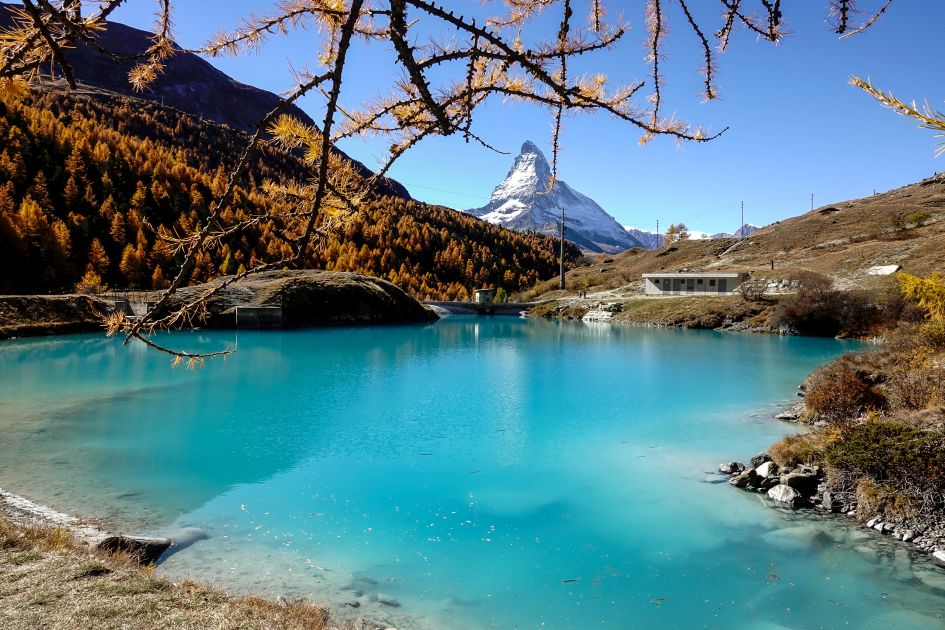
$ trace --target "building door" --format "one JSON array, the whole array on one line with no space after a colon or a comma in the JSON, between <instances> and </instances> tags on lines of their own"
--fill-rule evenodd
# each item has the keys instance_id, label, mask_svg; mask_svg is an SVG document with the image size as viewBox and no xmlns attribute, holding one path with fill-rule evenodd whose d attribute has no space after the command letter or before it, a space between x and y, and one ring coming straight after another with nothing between
<instances>
[{"instance_id":1,"label":"building door","mask_svg":"<svg viewBox=\"0 0 945 630\"><path fill-rule=\"evenodd\" d=\"M676 293L680 292L681 288L680 281L679 279L673 279L672 282L672 290L675 294Z\"/></svg>"},{"instance_id":2,"label":"building door","mask_svg":"<svg viewBox=\"0 0 945 630\"><path fill-rule=\"evenodd\" d=\"M686 282L686 290L689 294L690 293L694 292L695 288L695 280L693 279L687 279Z\"/></svg>"},{"instance_id":3,"label":"building door","mask_svg":"<svg viewBox=\"0 0 945 630\"><path fill-rule=\"evenodd\" d=\"M727 279L719 279L718 282L718 292L721 293L727 293Z\"/></svg>"}]
</instances>

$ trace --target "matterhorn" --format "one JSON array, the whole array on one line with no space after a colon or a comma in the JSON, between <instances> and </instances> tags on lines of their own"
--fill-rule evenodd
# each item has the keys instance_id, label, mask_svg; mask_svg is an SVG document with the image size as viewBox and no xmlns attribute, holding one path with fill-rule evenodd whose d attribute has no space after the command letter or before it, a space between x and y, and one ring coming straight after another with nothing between
<instances>
[{"instance_id":1,"label":"matterhorn","mask_svg":"<svg viewBox=\"0 0 945 630\"><path fill-rule=\"evenodd\" d=\"M562 207L565 214L565 238L586 251L611 253L642 246L639 240L628 234L620 224L593 200L573 189L559 178L548 191L551 178L551 168L546 158L534 143L526 141L507 176L493 191L489 203L483 207L465 211L489 222L519 231L532 231L555 236L559 234Z\"/></svg>"}]
</instances>

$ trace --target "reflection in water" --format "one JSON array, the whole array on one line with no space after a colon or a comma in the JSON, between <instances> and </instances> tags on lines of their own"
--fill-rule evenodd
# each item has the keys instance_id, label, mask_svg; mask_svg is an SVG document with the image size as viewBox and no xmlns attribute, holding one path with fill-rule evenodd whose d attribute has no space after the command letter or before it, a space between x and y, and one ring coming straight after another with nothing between
<instances>
[{"instance_id":1,"label":"reflection in water","mask_svg":"<svg viewBox=\"0 0 945 630\"><path fill-rule=\"evenodd\" d=\"M798 339L496 318L450 317L431 325L301 331L175 334L179 346L209 350L235 345L239 353L195 372L171 370L161 354L122 348L120 342L95 335L0 343L0 485L76 514L103 516L119 527L178 535L194 543L167 558L160 569L174 576L190 575L246 591L299 593L403 627L565 628L649 626L828 627L892 624L898 627L941 627L945 590L941 571L898 550L880 552L868 532L760 508L760 498L709 482L719 461L756 452L789 428L770 420L771 404L790 401L797 383L816 366L852 346L831 340Z\"/></svg>"}]
</instances>

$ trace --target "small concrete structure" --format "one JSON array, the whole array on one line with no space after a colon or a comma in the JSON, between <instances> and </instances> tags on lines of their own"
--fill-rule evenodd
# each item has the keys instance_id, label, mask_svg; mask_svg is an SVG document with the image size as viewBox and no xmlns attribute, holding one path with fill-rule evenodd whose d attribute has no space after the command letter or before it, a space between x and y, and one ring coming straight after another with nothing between
<instances>
[{"instance_id":1,"label":"small concrete structure","mask_svg":"<svg viewBox=\"0 0 945 630\"><path fill-rule=\"evenodd\" d=\"M746 272L705 272L699 273L693 272L661 273L643 273L645 294L656 295L731 295L750 275Z\"/></svg>"},{"instance_id":2,"label":"small concrete structure","mask_svg":"<svg viewBox=\"0 0 945 630\"><path fill-rule=\"evenodd\" d=\"M236 328L250 329L269 328L280 328L282 325L282 307L259 307L239 306L235 308Z\"/></svg>"},{"instance_id":3,"label":"small concrete structure","mask_svg":"<svg viewBox=\"0 0 945 630\"><path fill-rule=\"evenodd\" d=\"M483 288L474 290L474 297L473 302L481 304L492 303L496 295L496 288Z\"/></svg>"}]
</instances>

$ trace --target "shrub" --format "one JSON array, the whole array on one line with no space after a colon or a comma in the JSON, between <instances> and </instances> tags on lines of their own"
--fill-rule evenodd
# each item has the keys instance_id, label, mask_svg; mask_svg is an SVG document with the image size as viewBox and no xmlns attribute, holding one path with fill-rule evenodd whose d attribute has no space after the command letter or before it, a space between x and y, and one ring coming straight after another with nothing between
<instances>
[{"instance_id":1,"label":"shrub","mask_svg":"<svg viewBox=\"0 0 945 630\"><path fill-rule=\"evenodd\" d=\"M744 300L748 302L756 302L763 301L767 288L767 281L762 278L757 279L749 279L744 282L738 287L737 292L740 293Z\"/></svg>"},{"instance_id":2,"label":"shrub","mask_svg":"<svg viewBox=\"0 0 945 630\"><path fill-rule=\"evenodd\" d=\"M854 421L862 412L887 407L887 401L872 383L866 382L870 378L852 365L853 359L852 355L846 355L816 371L809 380L805 397L805 406L809 412L831 424L846 425Z\"/></svg>"},{"instance_id":3,"label":"shrub","mask_svg":"<svg viewBox=\"0 0 945 630\"><path fill-rule=\"evenodd\" d=\"M811 290L802 288L799 292L780 301L772 311L771 324L777 327L787 328L798 334L816 336L861 336L873 333L878 328L895 320L895 313L890 313L883 309L873 292L862 291Z\"/></svg>"},{"instance_id":4,"label":"shrub","mask_svg":"<svg viewBox=\"0 0 945 630\"><path fill-rule=\"evenodd\" d=\"M901 491L912 488L923 488L934 489L940 496L945 485L945 435L940 431L928 431L891 421L870 421L853 427L840 439L828 445L825 451L826 463L842 469L853 471L878 482L888 482Z\"/></svg>"},{"instance_id":5,"label":"shrub","mask_svg":"<svg viewBox=\"0 0 945 630\"><path fill-rule=\"evenodd\" d=\"M925 210L917 210L908 214L905 218L906 223L916 226L921 226L932 217L931 213Z\"/></svg>"},{"instance_id":6,"label":"shrub","mask_svg":"<svg viewBox=\"0 0 945 630\"><path fill-rule=\"evenodd\" d=\"M918 513L915 504L911 498L888 485L877 485L871 478L861 478L856 487L856 497L859 508L859 512L862 518L867 518L871 515L882 514L888 517L897 517L901 519L913 518Z\"/></svg>"},{"instance_id":7,"label":"shrub","mask_svg":"<svg viewBox=\"0 0 945 630\"><path fill-rule=\"evenodd\" d=\"M769 448L768 453L772 460L780 467L793 467L803 464L820 464L823 460L823 443L813 431L812 433L806 434L785 436Z\"/></svg>"},{"instance_id":8,"label":"shrub","mask_svg":"<svg viewBox=\"0 0 945 630\"><path fill-rule=\"evenodd\" d=\"M921 354L917 354L912 356L910 361L897 364L889 373L889 377L885 386L888 392L890 405L895 408L914 410L920 410L945 403L945 370Z\"/></svg>"}]
</instances>

